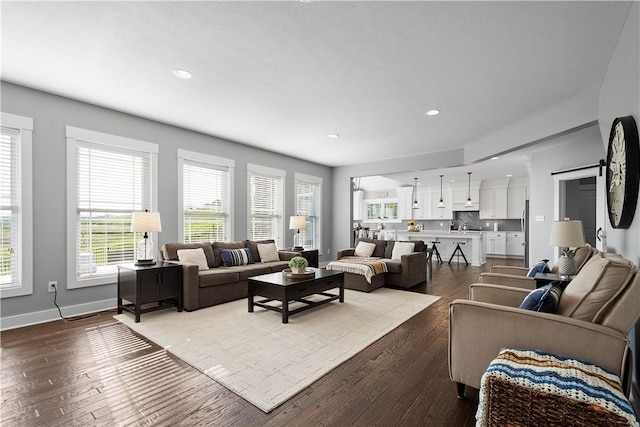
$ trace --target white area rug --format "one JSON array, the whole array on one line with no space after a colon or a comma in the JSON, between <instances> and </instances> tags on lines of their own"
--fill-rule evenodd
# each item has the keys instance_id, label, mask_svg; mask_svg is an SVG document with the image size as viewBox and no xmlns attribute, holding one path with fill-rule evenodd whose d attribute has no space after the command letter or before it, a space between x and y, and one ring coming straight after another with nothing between
<instances>
[{"instance_id":1,"label":"white area rug","mask_svg":"<svg viewBox=\"0 0 640 427\"><path fill-rule=\"evenodd\" d=\"M270 411L422 310L437 301L440 297L404 291L381 288L369 294L345 289L345 303L337 301L291 316L288 324L283 324L279 313L257 307L253 313L247 312L247 300L244 299L192 312L177 312L171 309L142 314L140 323L135 324L133 315L125 313L114 317L135 331L159 345L266 412Z\"/></svg>"}]
</instances>

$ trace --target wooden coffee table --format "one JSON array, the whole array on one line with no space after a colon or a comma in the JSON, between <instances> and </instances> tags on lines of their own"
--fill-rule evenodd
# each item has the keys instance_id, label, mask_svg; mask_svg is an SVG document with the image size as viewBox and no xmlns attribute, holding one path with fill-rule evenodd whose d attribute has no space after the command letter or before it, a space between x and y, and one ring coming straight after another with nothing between
<instances>
[{"instance_id":1,"label":"wooden coffee table","mask_svg":"<svg viewBox=\"0 0 640 427\"><path fill-rule=\"evenodd\" d=\"M340 303L344 303L344 273L339 271L329 271L324 269L312 268L316 272L314 277L299 279L291 279L284 277L282 272L261 275L248 278L248 311L253 312L255 306L282 313L282 323L288 323L289 316L329 302L338 299ZM289 303L294 301L301 302L304 306L289 310ZM313 301L305 298L312 295L320 295L327 298L317 301ZM325 292L335 288L340 289L338 294ZM254 296L261 296L267 298L258 301L254 301ZM279 301L282 305L268 305L273 301Z\"/></svg>"}]
</instances>

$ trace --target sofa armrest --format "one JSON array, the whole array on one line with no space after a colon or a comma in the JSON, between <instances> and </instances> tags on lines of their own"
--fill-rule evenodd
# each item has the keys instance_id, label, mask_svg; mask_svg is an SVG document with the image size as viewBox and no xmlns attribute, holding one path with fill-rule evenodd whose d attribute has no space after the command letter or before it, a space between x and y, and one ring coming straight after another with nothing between
<instances>
[{"instance_id":1,"label":"sofa armrest","mask_svg":"<svg viewBox=\"0 0 640 427\"><path fill-rule=\"evenodd\" d=\"M349 256L354 256L355 252L355 248L349 248L345 249L339 250L338 249L336 259L339 260L344 257Z\"/></svg>"},{"instance_id":2,"label":"sofa armrest","mask_svg":"<svg viewBox=\"0 0 640 427\"><path fill-rule=\"evenodd\" d=\"M629 355L627 339L623 334L613 329L601 325L553 314L538 312L467 300L455 300L449 306L449 371L451 380L479 389L482 375L490 363L502 348L533 349L586 361L597 365L618 375L623 379L628 378L627 359Z\"/></svg>"},{"instance_id":3,"label":"sofa armrest","mask_svg":"<svg viewBox=\"0 0 640 427\"><path fill-rule=\"evenodd\" d=\"M497 265L491 267L490 272L493 273L507 274L521 276L527 276L529 269L524 267L510 266Z\"/></svg>"},{"instance_id":4,"label":"sofa armrest","mask_svg":"<svg viewBox=\"0 0 640 427\"><path fill-rule=\"evenodd\" d=\"M183 291L183 308L188 311L192 311L199 308L199 269L197 264L189 264L178 261L163 261L169 263L182 265Z\"/></svg>"},{"instance_id":5,"label":"sofa armrest","mask_svg":"<svg viewBox=\"0 0 640 427\"><path fill-rule=\"evenodd\" d=\"M532 291L521 288L479 283L476 283L469 286L469 299L473 301L483 302L495 304L512 307L519 307L523 300Z\"/></svg>"},{"instance_id":6,"label":"sofa armrest","mask_svg":"<svg viewBox=\"0 0 640 427\"><path fill-rule=\"evenodd\" d=\"M292 259L293 257L303 255L299 252L293 251L278 250L280 262L281 261L288 261Z\"/></svg>"},{"instance_id":7,"label":"sofa armrest","mask_svg":"<svg viewBox=\"0 0 640 427\"><path fill-rule=\"evenodd\" d=\"M478 279L478 283L485 283L497 285L501 285L511 287L516 287L531 290L536 289L536 279L525 276L518 276L506 274L494 273L481 273Z\"/></svg>"},{"instance_id":8,"label":"sofa armrest","mask_svg":"<svg viewBox=\"0 0 640 427\"><path fill-rule=\"evenodd\" d=\"M409 283L424 281L426 280L426 268L427 254L424 252L414 252L401 256L401 274L405 279Z\"/></svg>"}]
</instances>

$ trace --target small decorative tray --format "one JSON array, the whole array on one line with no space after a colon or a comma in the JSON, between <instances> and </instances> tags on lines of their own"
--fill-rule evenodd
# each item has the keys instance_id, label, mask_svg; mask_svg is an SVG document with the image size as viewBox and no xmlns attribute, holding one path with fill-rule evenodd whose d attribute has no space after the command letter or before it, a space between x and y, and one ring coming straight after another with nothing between
<instances>
[{"instance_id":1,"label":"small decorative tray","mask_svg":"<svg viewBox=\"0 0 640 427\"><path fill-rule=\"evenodd\" d=\"M293 273L290 267L282 271L283 275L285 278L294 279L303 279L313 277L315 276L315 272L313 269L307 268L304 273L300 274Z\"/></svg>"}]
</instances>

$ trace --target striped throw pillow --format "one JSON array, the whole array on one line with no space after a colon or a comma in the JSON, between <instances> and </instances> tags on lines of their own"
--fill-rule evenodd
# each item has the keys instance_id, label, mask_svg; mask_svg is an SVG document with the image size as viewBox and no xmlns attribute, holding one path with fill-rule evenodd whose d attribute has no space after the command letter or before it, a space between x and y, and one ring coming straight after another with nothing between
<instances>
[{"instance_id":1,"label":"striped throw pillow","mask_svg":"<svg viewBox=\"0 0 640 427\"><path fill-rule=\"evenodd\" d=\"M247 248L240 249L221 249L221 255L224 266L228 267L242 265L253 264L254 262L249 249Z\"/></svg>"}]
</instances>

